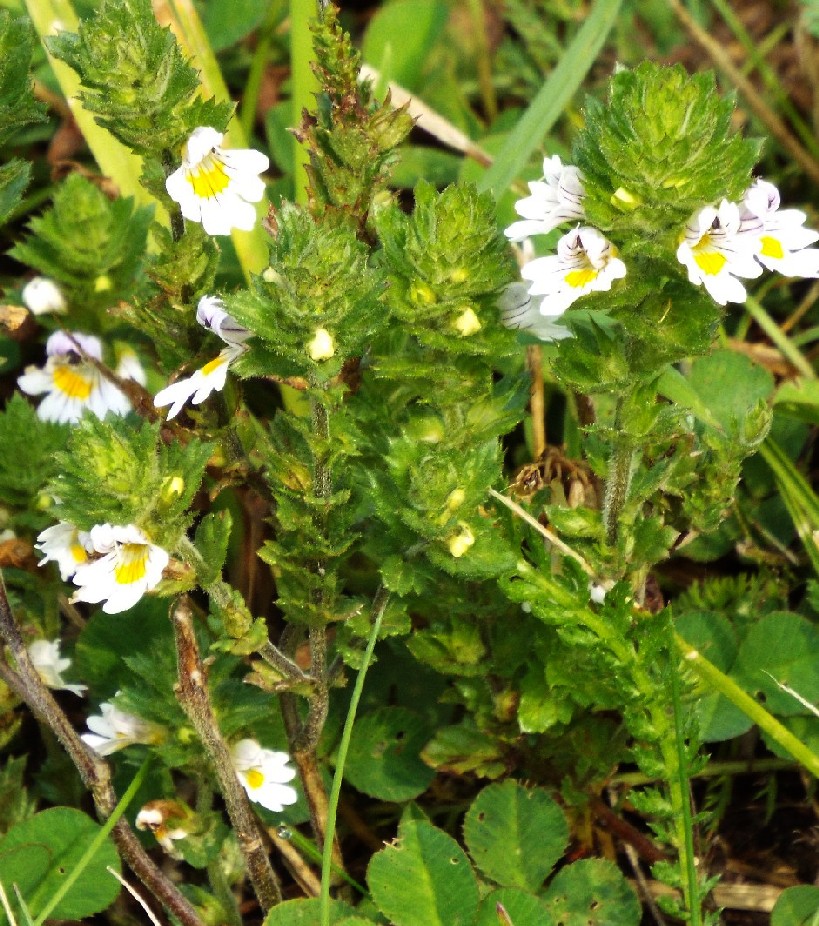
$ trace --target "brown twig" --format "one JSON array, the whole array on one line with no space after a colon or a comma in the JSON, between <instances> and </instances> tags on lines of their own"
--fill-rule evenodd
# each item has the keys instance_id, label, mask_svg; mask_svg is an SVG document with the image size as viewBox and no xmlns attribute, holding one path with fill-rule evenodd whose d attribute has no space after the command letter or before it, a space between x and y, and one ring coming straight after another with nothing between
<instances>
[{"instance_id":1,"label":"brown twig","mask_svg":"<svg viewBox=\"0 0 819 926\"><path fill-rule=\"evenodd\" d=\"M271 840L281 854L286 866L296 881L308 897L318 897L320 893L320 880L309 866L298 850L289 839L280 836L275 828L269 828L267 832Z\"/></svg>"},{"instance_id":2,"label":"brown twig","mask_svg":"<svg viewBox=\"0 0 819 926\"><path fill-rule=\"evenodd\" d=\"M194 630L192 610L187 597L183 595L171 611L176 643L178 672L177 696L181 706L194 727L216 775L235 834L246 863L252 886L262 909L265 914L282 900L281 889L264 846L258 823L233 765L229 749L216 723L207 689L206 671L200 654Z\"/></svg>"},{"instance_id":3,"label":"brown twig","mask_svg":"<svg viewBox=\"0 0 819 926\"><path fill-rule=\"evenodd\" d=\"M714 63L725 75L744 97L748 107L760 120L788 154L796 161L815 183L819 183L819 164L791 133L785 123L777 114L759 95L752 84L732 62L724 47L697 23L679 0L668 0L669 5L690 36L709 56Z\"/></svg>"},{"instance_id":4,"label":"brown twig","mask_svg":"<svg viewBox=\"0 0 819 926\"><path fill-rule=\"evenodd\" d=\"M0 677L27 705L35 716L51 730L66 751L79 773L84 785L91 793L100 819L107 819L117 806L118 798L111 784L109 766L85 745L41 679L31 662L22 637L11 610L3 579L0 573L0 634L15 662L15 669L0 660ZM112 836L122 857L134 874L162 905L185 926L203 926L195 910L188 901L157 867L144 850L125 819L120 819L112 831Z\"/></svg>"}]
</instances>

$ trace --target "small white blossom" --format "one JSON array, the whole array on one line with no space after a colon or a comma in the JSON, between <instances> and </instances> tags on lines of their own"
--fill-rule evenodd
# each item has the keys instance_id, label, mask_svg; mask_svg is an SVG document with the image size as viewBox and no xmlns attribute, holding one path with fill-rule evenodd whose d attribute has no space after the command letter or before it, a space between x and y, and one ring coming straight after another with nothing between
<instances>
[{"instance_id":1,"label":"small white blossom","mask_svg":"<svg viewBox=\"0 0 819 926\"><path fill-rule=\"evenodd\" d=\"M617 256L616 248L594 228L582 227L565 234L558 242L556 255L538 258L526 264L521 271L522 278L530 281L529 294L533 296L544 296L539 308L541 314L553 319L558 317L578 299L591 292L609 290L614 280L622 278L626 275L626 266Z\"/></svg>"},{"instance_id":2,"label":"small white blossom","mask_svg":"<svg viewBox=\"0 0 819 926\"><path fill-rule=\"evenodd\" d=\"M178 801L158 799L150 801L143 806L138 813L135 820L136 828L141 831L147 830L153 833L157 841L168 854L175 858L180 857L174 845L174 841L182 840L188 836L195 821L189 809Z\"/></svg>"},{"instance_id":3,"label":"small white blossom","mask_svg":"<svg viewBox=\"0 0 819 926\"><path fill-rule=\"evenodd\" d=\"M59 287L53 280L38 276L32 279L23 287L21 295L23 302L32 314L36 316L47 314L66 314L67 308L62 292Z\"/></svg>"},{"instance_id":4,"label":"small white blossom","mask_svg":"<svg viewBox=\"0 0 819 926\"><path fill-rule=\"evenodd\" d=\"M723 200L718 209L709 205L693 215L687 225L677 251L677 259L687 268L689 281L694 284L702 284L716 302L723 306L728 302L743 302L748 294L738 278L753 279L762 274L762 268L756 259L762 223L760 219L750 214L742 216L736 204Z\"/></svg>"},{"instance_id":5,"label":"small white blossom","mask_svg":"<svg viewBox=\"0 0 819 926\"><path fill-rule=\"evenodd\" d=\"M157 586L170 557L164 549L151 543L148 537L136 525L118 526L103 524L92 528L90 532L90 543L95 553L103 554L98 558L77 567L73 580L79 588L71 600L92 603L104 602L103 611L110 614L122 612L130 608L148 591Z\"/></svg>"},{"instance_id":6,"label":"small white blossom","mask_svg":"<svg viewBox=\"0 0 819 926\"><path fill-rule=\"evenodd\" d=\"M46 686L56 690L67 690L81 697L87 690L87 686L80 684L74 684L66 683L61 674L71 666L71 659L60 655L60 639L50 641L43 639L32 642L27 648L29 657L36 671Z\"/></svg>"},{"instance_id":7,"label":"small white blossom","mask_svg":"<svg viewBox=\"0 0 819 926\"><path fill-rule=\"evenodd\" d=\"M175 418L189 399L195 406L205 401L213 391L220 391L224 388L229 366L243 351L242 346L226 347L220 354L189 377L171 384L158 392L154 399L154 405L158 407L171 406L168 415L168 420Z\"/></svg>"},{"instance_id":8,"label":"small white blossom","mask_svg":"<svg viewBox=\"0 0 819 926\"><path fill-rule=\"evenodd\" d=\"M272 811L281 812L286 805L296 803L298 796L294 788L286 784L296 776L296 772L288 766L289 756L285 753L263 749L258 742L252 739L244 739L234 744L231 750L231 756L238 778L251 800Z\"/></svg>"},{"instance_id":9,"label":"small white blossom","mask_svg":"<svg viewBox=\"0 0 819 926\"><path fill-rule=\"evenodd\" d=\"M68 522L62 521L42 531L38 536L34 546L46 556L39 562L40 567L50 561L57 562L62 580L66 581L72 577L78 567L89 561L89 552L94 551L90 544L90 536L88 532L80 531L72 524Z\"/></svg>"},{"instance_id":10,"label":"small white blossom","mask_svg":"<svg viewBox=\"0 0 819 926\"><path fill-rule=\"evenodd\" d=\"M455 558L462 558L475 543L475 537L468 525L461 523L459 531L448 539L448 546L450 554Z\"/></svg>"},{"instance_id":11,"label":"small white blossom","mask_svg":"<svg viewBox=\"0 0 819 926\"><path fill-rule=\"evenodd\" d=\"M163 732L161 727L134 715L122 711L112 702L105 702L100 705L101 714L88 717L87 726L91 732L81 734L81 738L89 747L102 756L107 756L132 744L155 744L161 740Z\"/></svg>"},{"instance_id":12,"label":"small white blossom","mask_svg":"<svg viewBox=\"0 0 819 926\"><path fill-rule=\"evenodd\" d=\"M179 204L183 216L192 221L201 222L206 233L213 235L228 235L233 228L251 231L256 221L256 209L252 204L260 201L264 196L265 184L258 175L269 168L269 158L260 152L252 149L223 150L220 146L224 135L211 127L197 127L186 144L182 165L166 179L166 189L171 198Z\"/></svg>"},{"instance_id":13,"label":"small white blossom","mask_svg":"<svg viewBox=\"0 0 819 926\"><path fill-rule=\"evenodd\" d=\"M252 336L252 332L242 326L229 314L225 311L223 301L217 296L206 295L199 300L196 317L198 323L211 331L223 340L226 344L235 345L243 344L248 338Z\"/></svg>"},{"instance_id":14,"label":"small white blossom","mask_svg":"<svg viewBox=\"0 0 819 926\"><path fill-rule=\"evenodd\" d=\"M808 246L819 240L819 232L804 227L806 216L804 212L794 209L780 209L780 193L773 184L760 179L746 191L743 201L743 219L753 218L760 220L762 224L759 236L759 248L755 258L768 269L777 271L786 276L819 278L819 249L813 249Z\"/></svg>"},{"instance_id":15,"label":"small white blossom","mask_svg":"<svg viewBox=\"0 0 819 926\"><path fill-rule=\"evenodd\" d=\"M498 303L503 324L509 328L527 331L535 337L545 342L558 341L572 336L572 332L567 328L544 316L540 311L541 299L534 299L528 292L528 283L515 282L507 285L499 298Z\"/></svg>"},{"instance_id":16,"label":"small white blossom","mask_svg":"<svg viewBox=\"0 0 819 926\"><path fill-rule=\"evenodd\" d=\"M583 201L585 194L582 173L573 165L563 165L559 156L544 159L544 176L542 180L528 183L531 195L518 201L514 208L524 220L513 223L504 232L511 241L519 241L534 235L548 233L563 223L585 219Z\"/></svg>"},{"instance_id":17,"label":"small white blossom","mask_svg":"<svg viewBox=\"0 0 819 926\"><path fill-rule=\"evenodd\" d=\"M316 329L314 337L307 346L309 355L313 361L318 362L332 358L335 353L335 344L332 335L324 328Z\"/></svg>"},{"instance_id":18,"label":"small white blossom","mask_svg":"<svg viewBox=\"0 0 819 926\"><path fill-rule=\"evenodd\" d=\"M63 331L55 331L45 344L48 357L45 367L28 366L17 382L20 388L29 395L46 395L38 407L38 416L41 420L62 423L77 423L87 409L102 419L108 414L125 415L131 410L131 403L118 387L105 378L91 362L82 358L76 345L89 357L102 360L102 346L99 338L79 333L69 334Z\"/></svg>"}]
</instances>

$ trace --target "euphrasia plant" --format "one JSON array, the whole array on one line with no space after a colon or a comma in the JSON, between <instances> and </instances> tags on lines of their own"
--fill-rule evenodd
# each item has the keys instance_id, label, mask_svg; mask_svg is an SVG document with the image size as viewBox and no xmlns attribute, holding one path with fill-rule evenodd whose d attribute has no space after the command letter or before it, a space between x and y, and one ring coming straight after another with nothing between
<instances>
[{"instance_id":1,"label":"euphrasia plant","mask_svg":"<svg viewBox=\"0 0 819 926\"><path fill-rule=\"evenodd\" d=\"M658 873L682 891L675 912L697 924L707 886L696 874L687 779L699 761L697 734L685 702L692 695L668 609L648 606L647 576L684 539L716 527L738 481L740 465L765 436L769 417L762 393L710 403L707 360L686 377L676 366L709 350L726 301L744 296L741 283L780 261L783 272L816 275L810 235L751 174L758 146L730 132L731 104L717 97L712 79L648 65L615 74L608 105L590 101L570 167L551 157L506 237L531 243L565 225L554 255L534 257L518 282L514 252L498 227L493 199L467 184L416 187L412 210L403 209L389 189L390 166L413 121L358 80L359 60L329 8L315 28L318 104L295 131L310 153L307 206L283 202L262 216L266 154L226 144L232 106L200 94L198 75L145 0L106 0L77 31L48 38L48 49L80 76L82 103L111 134L141 158L142 185L170 219L72 174L11 253L39 276L20 293L43 333L45 360L24 369L16 396L0 419L0 496L9 526L36 544L42 566L7 570L12 603L0 602L3 635L14 659L1 667L4 681L57 732L106 818L116 802L102 755L124 776L147 755L135 779L149 795L133 818L172 858L204 871L184 895L154 868L124 822L114 830L119 851L145 885L183 923L241 921L237 901L246 875L265 913L283 898L258 823L310 823L314 842L343 867L323 771L350 751L349 781L371 797L400 803L423 794L436 771L536 778L548 767L568 796L600 783L616 763L630 759L665 786L637 798L674 856ZM529 383L520 363L521 343L544 341L547 365L567 393L593 397L577 461L564 461L569 478L549 477L545 497L518 478L521 505L511 514L501 440L523 419ZM60 650L58 606L80 624L78 605L95 605L76 645L76 668L95 703L81 741L43 686L81 693ZM380 633L384 699L355 741L338 734L347 700L341 686L371 656L374 629ZM30 100L0 111L11 127L39 115L26 93L26 30L4 17L3 42L22 50L0 74L0 96ZM264 226L266 260L243 286L220 269L221 242L235 230L259 233ZM404 926L384 882L399 882L385 850L371 864L372 891L382 913ZM402 852L421 835L464 855L410 809L400 824ZM491 861L479 861L481 819L468 818L467 842L487 877L505 885ZM2 197L18 200L28 172L12 161ZM406 759L394 781L379 761L386 749ZM464 856L469 910L478 905L478 885ZM286 839L274 837L292 865L305 867ZM394 665L409 676L390 687L385 679ZM216 794L220 792L233 829L226 829ZM520 800L517 785L491 793ZM552 864L529 884L536 895Z\"/></svg>"}]
</instances>

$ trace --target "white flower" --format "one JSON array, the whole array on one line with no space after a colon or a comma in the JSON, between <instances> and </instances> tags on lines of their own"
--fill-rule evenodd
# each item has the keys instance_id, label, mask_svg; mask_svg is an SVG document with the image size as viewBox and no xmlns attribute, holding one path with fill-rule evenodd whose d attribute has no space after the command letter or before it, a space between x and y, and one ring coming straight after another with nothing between
<instances>
[{"instance_id":1,"label":"white flower","mask_svg":"<svg viewBox=\"0 0 819 926\"><path fill-rule=\"evenodd\" d=\"M76 568L73 580L79 588L71 600L92 603L104 602L103 611L110 614L122 612L133 606L145 592L154 588L161 579L163 571L169 560L169 555L164 549L151 543L148 537L136 525L118 526L104 524L94 526L90 532L90 543L94 551L102 556Z\"/></svg>"},{"instance_id":2,"label":"white flower","mask_svg":"<svg viewBox=\"0 0 819 926\"><path fill-rule=\"evenodd\" d=\"M582 227L565 234L558 242L556 255L538 258L525 265L520 272L523 278L530 281L529 294L533 296L545 296L539 307L540 314L555 319L578 299L591 292L609 290L614 280L626 276L626 266L616 255L616 248L594 228Z\"/></svg>"},{"instance_id":3,"label":"white flower","mask_svg":"<svg viewBox=\"0 0 819 926\"><path fill-rule=\"evenodd\" d=\"M714 300L721 305L731 302L743 302L747 296L746 290L738 278L757 278L763 271L755 257L759 247L759 234L762 228L761 220L749 214L743 217L737 205L723 199L718 209L709 205L693 215L687 225L677 251L677 259L687 268L689 281L694 284L703 284Z\"/></svg>"},{"instance_id":4,"label":"white flower","mask_svg":"<svg viewBox=\"0 0 819 926\"><path fill-rule=\"evenodd\" d=\"M27 647L29 657L36 671L46 686L56 690L66 690L80 696L87 690L87 686L80 684L74 684L66 683L61 674L71 666L71 659L60 655L60 640L55 638L52 642L44 639L35 641Z\"/></svg>"},{"instance_id":5,"label":"white flower","mask_svg":"<svg viewBox=\"0 0 819 926\"><path fill-rule=\"evenodd\" d=\"M519 241L534 235L548 233L563 223L584 219L583 200L585 195L582 173L573 165L563 165L560 158L556 155L544 160L544 180L528 183L531 195L515 203L515 210L526 220L513 223L505 231L506 236L513 241Z\"/></svg>"},{"instance_id":6,"label":"white flower","mask_svg":"<svg viewBox=\"0 0 819 926\"><path fill-rule=\"evenodd\" d=\"M572 336L572 332L567 328L542 315L540 310L541 300L532 298L528 292L528 284L516 282L507 285L499 298L498 303L503 324L508 328L528 331L532 335L545 342L561 340Z\"/></svg>"},{"instance_id":7,"label":"white flower","mask_svg":"<svg viewBox=\"0 0 819 926\"><path fill-rule=\"evenodd\" d=\"M166 179L166 189L171 198L180 205L183 216L192 221L201 222L206 233L213 235L229 235L232 228L251 230L256 223L256 208L250 204L260 202L264 195L265 185L258 175L268 169L269 159L263 153L250 149L223 150L220 146L224 135L212 127L198 127L186 143L182 166Z\"/></svg>"},{"instance_id":8,"label":"white flower","mask_svg":"<svg viewBox=\"0 0 819 926\"><path fill-rule=\"evenodd\" d=\"M762 227L759 237L759 248L755 258L768 269L793 277L819 277L819 250L807 247L819 240L819 232L803 227L807 217L804 212L794 209L780 210L780 197L778 189L770 183L760 179L746 191L743 201L743 218L755 217L761 221Z\"/></svg>"},{"instance_id":9,"label":"white flower","mask_svg":"<svg viewBox=\"0 0 819 926\"><path fill-rule=\"evenodd\" d=\"M57 314L63 314L68 310L61 290L53 280L38 276L32 279L23 287L21 295L23 302L30 312L36 316L52 313Z\"/></svg>"},{"instance_id":10,"label":"white flower","mask_svg":"<svg viewBox=\"0 0 819 926\"><path fill-rule=\"evenodd\" d=\"M244 739L234 744L231 750L232 761L238 777L250 799L272 811L281 812L285 805L296 803L298 796L294 788L286 784L296 776L296 772L286 764L290 757L285 753L263 749L258 742L252 739Z\"/></svg>"},{"instance_id":11,"label":"white flower","mask_svg":"<svg viewBox=\"0 0 819 926\"><path fill-rule=\"evenodd\" d=\"M248 338L252 336L252 332L242 326L230 315L225 311L223 301L217 296L211 296L205 295L199 301L196 316L196 320L204 327L210 330L224 341L227 345L236 345L243 344Z\"/></svg>"},{"instance_id":12,"label":"white flower","mask_svg":"<svg viewBox=\"0 0 819 926\"><path fill-rule=\"evenodd\" d=\"M175 417L189 399L196 405L201 404L214 391L221 391L224 387L229 366L245 349L245 342L253 333L241 325L225 311L223 301L217 296L204 296L199 300L196 316L198 322L221 338L228 346L215 358L204 365L191 376L169 385L156 394L153 402L156 407L170 406L168 420Z\"/></svg>"},{"instance_id":13,"label":"white flower","mask_svg":"<svg viewBox=\"0 0 819 926\"><path fill-rule=\"evenodd\" d=\"M39 562L40 567L51 560L57 562L62 580L66 581L73 576L77 568L89 560L89 552L93 550L90 544L90 535L86 532L78 530L74 525L68 522L63 521L44 530L40 533L34 546L46 556Z\"/></svg>"},{"instance_id":14,"label":"white flower","mask_svg":"<svg viewBox=\"0 0 819 926\"><path fill-rule=\"evenodd\" d=\"M214 391L221 391L224 387L229 366L244 351L241 346L226 347L217 357L207 363L190 377L171 384L158 392L154 398L154 405L158 407L171 406L168 415L168 420L175 417L189 399L196 405L201 404Z\"/></svg>"},{"instance_id":15,"label":"white flower","mask_svg":"<svg viewBox=\"0 0 819 926\"><path fill-rule=\"evenodd\" d=\"M154 744L162 739L162 729L157 725L138 717L122 711L112 702L105 702L100 705L101 714L88 717L87 726L91 732L81 734L81 739L102 757L134 744Z\"/></svg>"},{"instance_id":16,"label":"white flower","mask_svg":"<svg viewBox=\"0 0 819 926\"><path fill-rule=\"evenodd\" d=\"M307 346L309 355L313 361L318 362L332 358L335 353L335 344L332 335L324 328L316 329L314 337Z\"/></svg>"},{"instance_id":17,"label":"white flower","mask_svg":"<svg viewBox=\"0 0 819 926\"><path fill-rule=\"evenodd\" d=\"M458 533L451 536L448 540L448 546L450 554L455 558L462 558L475 543L475 537L467 524L461 524Z\"/></svg>"},{"instance_id":18,"label":"white flower","mask_svg":"<svg viewBox=\"0 0 819 926\"><path fill-rule=\"evenodd\" d=\"M83 359L77 349L77 344L87 356L98 360L102 360L102 346L99 338L79 333L69 334L63 331L56 331L49 338L46 345L48 358L44 369L29 365L17 381L20 388L29 395L47 395L39 405L37 414L40 420L63 423L76 423L87 409L102 419L109 413L125 415L132 409L128 398L88 360Z\"/></svg>"}]
</instances>

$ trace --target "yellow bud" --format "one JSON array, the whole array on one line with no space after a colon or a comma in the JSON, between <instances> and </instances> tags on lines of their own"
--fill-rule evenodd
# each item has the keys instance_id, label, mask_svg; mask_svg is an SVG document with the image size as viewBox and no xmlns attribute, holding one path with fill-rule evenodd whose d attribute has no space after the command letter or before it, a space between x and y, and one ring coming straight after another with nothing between
<instances>
[{"instance_id":1,"label":"yellow bud","mask_svg":"<svg viewBox=\"0 0 819 926\"><path fill-rule=\"evenodd\" d=\"M463 337L467 337L475 333L481 329L482 325L476 314L472 308L467 308L454 322L455 327Z\"/></svg>"},{"instance_id":2,"label":"yellow bud","mask_svg":"<svg viewBox=\"0 0 819 926\"><path fill-rule=\"evenodd\" d=\"M268 283L280 284L281 280L281 275L272 267L268 267L261 274L263 280Z\"/></svg>"},{"instance_id":3,"label":"yellow bud","mask_svg":"<svg viewBox=\"0 0 819 926\"><path fill-rule=\"evenodd\" d=\"M427 284L416 281L410 286L410 299L416 303L429 305L438 302L435 292Z\"/></svg>"},{"instance_id":4,"label":"yellow bud","mask_svg":"<svg viewBox=\"0 0 819 926\"><path fill-rule=\"evenodd\" d=\"M449 495L446 502L446 508L452 513L464 503L466 496L464 490L460 488L456 488Z\"/></svg>"},{"instance_id":5,"label":"yellow bud","mask_svg":"<svg viewBox=\"0 0 819 926\"><path fill-rule=\"evenodd\" d=\"M449 277L450 281L457 284L465 282L468 278L468 272L462 267L456 267L450 272Z\"/></svg>"},{"instance_id":6,"label":"yellow bud","mask_svg":"<svg viewBox=\"0 0 819 926\"><path fill-rule=\"evenodd\" d=\"M631 208L635 208L642 203L642 198L620 186L614 193L610 199L611 204L615 206L625 206Z\"/></svg>"},{"instance_id":7,"label":"yellow bud","mask_svg":"<svg viewBox=\"0 0 819 926\"><path fill-rule=\"evenodd\" d=\"M333 338L327 330L323 328L316 329L314 338L307 346L309 355L313 361L319 362L333 357L335 353L335 346Z\"/></svg>"},{"instance_id":8,"label":"yellow bud","mask_svg":"<svg viewBox=\"0 0 819 926\"><path fill-rule=\"evenodd\" d=\"M94 288L95 292L100 293L109 291L112 287L112 282L110 277L106 274L102 274L95 279L94 284Z\"/></svg>"},{"instance_id":9,"label":"yellow bud","mask_svg":"<svg viewBox=\"0 0 819 926\"><path fill-rule=\"evenodd\" d=\"M687 178L671 177L662 182L662 187L666 189L678 189L688 184L689 180Z\"/></svg>"},{"instance_id":10,"label":"yellow bud","mask_svg":"<svg viewBox=\"0 0 819 926\"><path fill-rule=\"evenodd\" d=\"M180 475L166 477L163 481L160 493L161 500L166 504L170 504L183 493L185 486L184 480Z\"/></svg>"},{"instance_id":11,"label":"yellow bud","mask_svg":"<svg viewBox=\"0 0 819 926\"><path fill-rule=\"evenodd\" d=\"M463 556L475 542L474 536L468 526L463 525L458 533L449 538L448 544L449 550L453 558L459 558Z\"/></svg>"}]
</instances>

